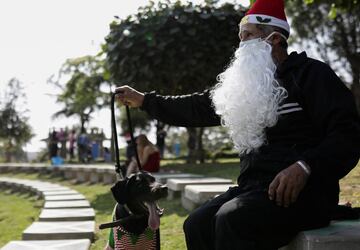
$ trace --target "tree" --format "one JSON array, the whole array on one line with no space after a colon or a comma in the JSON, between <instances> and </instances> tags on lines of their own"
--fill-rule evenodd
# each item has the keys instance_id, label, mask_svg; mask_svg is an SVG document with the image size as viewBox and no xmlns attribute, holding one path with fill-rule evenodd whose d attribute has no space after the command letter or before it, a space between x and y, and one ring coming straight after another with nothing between
<instances>
[{"instance_id":1,"label":"tree","mask_svg":"<svg viewBox=\"0 0 360 250\"><path fill-rule=\"evenodd\" d=\"M24 153L22 148L25 144L29 142L34 135L33 135L31 127L28 122L28 118L26 115L27 110L23 109L22 106L26 97L25 93L23 91L23 87L21 82L14 78L9 81L2 100L0 112L0 140L2 144L3 149L5 153L5 161L10 162L15 155L23 155Z\"/></svg>"},{"instance_id":2,"label":"tree","mask_svg":"<svg viewBox=\"0 0 360 250\"><path fill-rule=\"evenodd\" d=\"M351 87L351 89L356 99L357 107L360 113L360 20L360 2L351 0L347 1L312 1L308 0L309 4L305 4L302 0L288 0L287 9L292 21L292 25L296 32L296 35L305 43L315 45L322 59L333 67Z\"/></svg>"},{"instance_id":3,"label":"tree","mask_svg":"<svg viewBox=\"0 0 360 250\"><path fill-rule=\"evenodd\" d=\"M77 116L79 119L81 130L84 130L86 125L90 121L92 113L96 110L109 105L110 97L109 93L102 91L104 85L108 84L105 75L106 71L103 60L93 56L78 57L80 58L69 59L64 63L58 75L57 80L49 79L49 82L55 85L61 89L61 93L57 97L57 103L62 103L64 107L53 115L53 119L62 116L68 117L72 116ZM64 78L68 79L65 83L61 83Z\"/></svg>"},{"instance_id":4,"label":"tree","mask_svg":"<svg viewBox=\"0 0 360 250\"><path fill-rule=\"evenodd\" d=\"M112 81L126 83L142 91L147 91L155 89L162 94L185 94L203 90L214 85L217 75L223 71L239 42L238 35L238 24L244 13L245 9L240 6L227 3L219 6L214 2L209 1L205 4L197 5L190 3L183 4L179 1L172 3L165 1L155 5L153 1L147 6L138 9L138 13L123 20L115 20L110 25L110 33L106 38L106 43L103 48L106 54L106 60ZM190 144L189 156L201 156L203 150L201 141L202 129L188 128L189 134L189 142L197 141ZM193 154L197 147L198 154ZM195 157L189 160L194 161Z\"/></svg>"}]
</instances>

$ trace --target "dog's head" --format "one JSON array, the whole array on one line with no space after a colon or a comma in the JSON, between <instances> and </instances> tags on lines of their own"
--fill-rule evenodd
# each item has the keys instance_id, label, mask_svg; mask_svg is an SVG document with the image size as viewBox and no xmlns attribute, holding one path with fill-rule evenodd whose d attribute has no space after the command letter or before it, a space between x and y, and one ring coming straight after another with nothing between
<instances>
[{"instance_id":1,"label":"dog's head","mask_svg":"<svg viewBox=\"0 0 360 250\"><path fill-rule=\"evenodd\" d=\"M115 199L119 204L123 205L127 205L132 214L137 215L144 215L149 216L148 223L151 228L158 228L159 224L159 216L161 216L163 211L157 206L156 201L167 196L167 187L157 182L153 176L149 172L142 171L131 175L123 180L117 182L111 189L113 195Z\"/></svg>"}]
</instances>

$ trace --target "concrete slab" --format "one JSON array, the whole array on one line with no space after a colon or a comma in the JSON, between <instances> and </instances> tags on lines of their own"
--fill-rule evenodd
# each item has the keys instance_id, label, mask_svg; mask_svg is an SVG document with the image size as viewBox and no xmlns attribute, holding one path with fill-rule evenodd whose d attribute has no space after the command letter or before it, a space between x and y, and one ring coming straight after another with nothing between
<instances>
[{"instance_id":1,"label":"concrete slab","mask_svg":"<svg viewBox=\"0 0 360 250\"><path fill-rule=\"evenodd\" d=\"M102 173L97 172L96 168L95 170L92 170L94 171L90 173L90 182L91 184L95 184L101 182L103 177L102 174Z\"/></svg>"},{"instance_id":2,"label":"concrete slab","mask_svg":"<svg viewBox=\"0 0 360 250\"><path fill-rule=\"evenodd\" d=\"M76 173L73 169L69 168L66 168L64 171L64 178L67 180L75 179L76 177Z\"/></svg>"},{"instance_id":3,"label":"concrete slab","mask_svg":"<svg viewBox=\"0 0 360 250\"><path fill-rule=\"evenodd\" d=\"M81 221L94 220L95 214L94 210L91 208L73 208L71 209L44 209L42 210L40 215L39 216L39 221Z\"/></svg>"},{"instance_id":4,"label":"concrete slab","mask_svg":"<svg viewBox=\"0 0 360 250\"><path fill-rule=\"evenodd\" d=\"M220 184L216 185L189 185L185 187L184 192L184 197L194 202L194 203L201 204L212 198L216 195L226 192L230 187L235 186L235 184Z\"/></svg>"},{"instance_id":5,"label":"concrete slab","mask_svg":"<svg viewBox=\"0 0 360 250\"><path fill-rule=\"evenodd\" d=\"M167 179L171 179L188 178L197 178L204 177L201 175L185 173L181 173L177 174L177 173L170 174L160 173L162 174L156 173L151 174L155 177L156 181L161 183L164 184L167 182Z\"/></svg>"},{"instance_id":6,"label":"concrete slab","mask_svg":"<svg viewBox=\"0 0 360 250\"><path fill-rule=\"evenodd\" d=\"M35 222L25 229L22 236L22 240L50 240L73 239L88 239L93 241L95 228L95 221L82 221L80 222L76 221L74 222Z\"/></svg>"},{"instance_id":7,"label":"concrete slab","mask_svg":"<svg viewBox=\"0 0 360 250\"><path fill-rule=\"evenodd\" d=\"M287 246L279 249L280 250L360 250L360 220L350 220L346 221L332 221L328 227L300 232L291 243Z\"/></svg>"},{"instance_id":8,"label":"concrete slab","mask_svg":"<svg viewBox=\"0 0 360 250\"><path fill-rule=\"evenodd\" d=\"M81 183L88 182L90 179L90 172L86 171L84 170L86 169L78 169L76 172L76 181L77 183Z\"/></svg>"},{"instance_id":9,"label":"concrete slab","mask_svg":"<svg viewBox=\"0 0 360 250\"><path fill-rule=\"evenodd\" d=\"M196 203L187 198L183 195L181 195L181 201L182 207L186 209L187 211L191 211L195 209L201 205L201 204Z\"/></svg>"},{"instance_id":10,"label":"concrete slab","mask_svg":"<svg viewBox=\"0 0 360 250\"><path fill-rule=\"evenodd\" d=\"M167 181L168 193L167 199L170 200L181 196L181 193L187 185L203 185L224 184L233 184L232 180L230 179L218 178L213 177L207 178L203 177L205 178L187 178L181 179L183 178L177 179L168 179Z\"/></svg>"},{"instance_id":11,"label":"concrete slab","mask_svg":"<svg viewBox=\"0 0 360 250\"><path fill-rule=\"evenodd\" d=\"M46 191L42 193L45 196L62 195L78 194L80 194L77 191L73 190L67 190L63 191Z\"/></svg>"},{"instance_id":12,"label":"concrete slab","mask_svg":"<svg viewBox=\"0 0 360 250\"><path fill-rule=\"evenodd\" d=\"M51 250L88 250L91 244L90 240L86 239L81 239L77 240L52 240L30 241L12 241L5 245L2 249L3 250L38 250L42 249Z\"/></svg>"},{"instance_id":13,"label":"concrete slab","mask_svg":"<svg viewBox=\"0 0 360 250\"><path fill-rule=\"evenodd\" d=\"M46 188L32 189L32 191L37 193L38 195L43 196L43 193L46 192L62 191L70 191L71 189L66 187L54 188L48 188L44 187Z\"/></svg>"},{"instance_id":14,"label":"concrete slab","mask_svg":"<svg viewBox=\"0 0 360 250\"><path fill-rule=\"evenodd\" d=\"M89 202L86 200L79 200L77 201L46 201L44 205L44 208L51 209L55 209L72 208L89 208L90 206Z\"/></svg>"},{"instance_id":15,"label":"concrete slab","mask_svg":"<svg viewBox=\"0 0 360 250\"><path fill-rule=\"evenodd\" d=\"M67 187L61 186L63 187L38 187L33 189L37 189L36 190L41 192L54 191L70 191L71 189Z\"/></svg>"},{"instance_id":16,"label":"concrete slab","mask_svg":"<svg viewBox=\"0 0 360 250\"><path fill-rule=\"evenodd\" d=\"M80 194L67 194L63 195L56 195L44 196L44 200L47 201L69 201L84 200L86 199L84 195Z\"/></svg>"},{"instance_id":17,"label":"concrete slab","mask_svg":"<svg viewBox=\"0 0 360 250\"><path fill-rule=\"evenodd\" d=\"M105 170L103 174L103 183L106 184L114 184L116 182L117 178L115 170L114 169L112 170Z\"/></svg>"}]
</instances>

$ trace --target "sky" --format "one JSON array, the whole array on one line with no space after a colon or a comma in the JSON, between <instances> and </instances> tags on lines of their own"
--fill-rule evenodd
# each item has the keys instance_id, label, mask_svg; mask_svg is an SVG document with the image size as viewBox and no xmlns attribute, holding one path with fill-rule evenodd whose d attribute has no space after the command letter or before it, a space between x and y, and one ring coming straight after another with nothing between
<instances>
[{"instance_id":1,"label":"sky","mask_svg":"<svg viewBox=\"0 0 360 250\"><path fill-rule=\"evenodd\" d=\"M58 129L66 126L70 128L78 121L74 118L63 118L52 120L51 115L63 107L55 102L55 95L59 91L47 81L52 75L56 75L62 64L69 58L74 58L87 55L95 55L100 51L100 47L109 31L109 25L116 15L122 18L137 12L138 7L148 4L148 0L9 0L0 0L0 93L2 93L9 80L14 77L21 81L24 85L27 98L26 106L28 110L29 122L36 136L26 145L25 150L34 152L46 147L46 143L40 140L46 138L50 129L54 128ZM90 123L90 127L98 127L103 129L107 137L110 137L110 110L103 110L94 114L94 118ZM237 0L238 3L248 6L249 0ZM191 2L198 3L203 1L197 0Z\"/></svg>"}]
</instances>

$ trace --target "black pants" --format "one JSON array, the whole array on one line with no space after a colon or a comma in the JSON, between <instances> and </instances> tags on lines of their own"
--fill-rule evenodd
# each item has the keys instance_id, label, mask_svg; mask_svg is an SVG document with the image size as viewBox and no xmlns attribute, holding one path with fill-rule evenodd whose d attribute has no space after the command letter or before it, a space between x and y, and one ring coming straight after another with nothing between
<instances>
[{"instance_id":1,"label":"black pants","mask_svg":"<svg viewBox=\"0 0 360 250\"><path fill-rule=\"evenodd\" d=\"M327 225L330 219L329 213L321 208L321 198L317 197L316 204L312 203L308 205L310 200L303 197L299 197L298 202L288 208L278 206L268 198L268 186L271 181L265 181L251 180L237 187L231 188L225 193L213 199L191 213L184 223L184 229L187 247L190 250L210 250L214 249L219 250L274 250L286 244L301 230L319 227Z\"/></svg>"}]
</instances>

